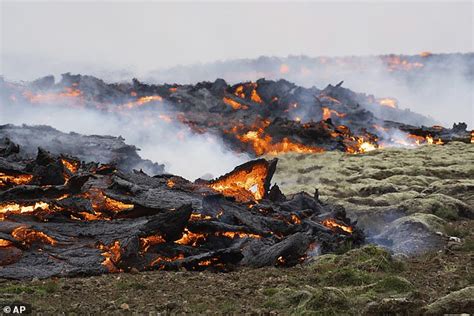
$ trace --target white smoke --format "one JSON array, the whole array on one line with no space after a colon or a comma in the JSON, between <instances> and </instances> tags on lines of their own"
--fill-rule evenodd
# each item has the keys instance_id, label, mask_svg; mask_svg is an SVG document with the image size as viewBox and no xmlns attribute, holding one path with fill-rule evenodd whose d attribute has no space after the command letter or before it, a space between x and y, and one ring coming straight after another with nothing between
<instances>
[{"instance_id":1,"label":"white smoke","mask_svg":"<svg viewBox=\"0 0 474 316\"><path fill-rule=\"evenodd\" d=\"M237 165L249 160L249 157L243 154L239 155L227 149L218 137L209 134L201 135L196 135L185 126L173 120L169 121L166 107L162 104L152 111L134 111L115 113L98 111L91 109L63 106L49 106L41 104L28 105L15 103L14 107L0 104L0 124L8 124L49 125L63 132L75 132L87 135L103 135L122 136L127 144L131 144L140 148L139 155L154 162L164 163L166 172L172 173L193 180L207 174L211 174L215 177L230 171Z\"/></svg>"}]
</instances>

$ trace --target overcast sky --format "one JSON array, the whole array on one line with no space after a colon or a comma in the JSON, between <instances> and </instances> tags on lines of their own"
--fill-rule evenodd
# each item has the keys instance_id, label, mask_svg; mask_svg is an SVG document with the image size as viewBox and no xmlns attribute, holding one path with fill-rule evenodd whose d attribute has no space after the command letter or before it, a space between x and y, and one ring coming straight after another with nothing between
<instances>
[{"instance_id":1,"label":"overcast sky","mask_svg":"<svg viewBox=\"0 0 474 316\"><path fill-rule=\"evenodd\" d=\"M85 2L26 2L0 0L2 4L1 39L2 67L12 70L4 64L11 61L13 56L19 59L30 59L46 66L53 62L69 61L109 65L118 68L146 70L198 62L207 62L235 58L250 58L262 55L281 56L305 54L310 56L331 55L357 55L399 53L413 54L423 51L442 52L464 52L473 51L473 1L455 2L379 2L234 2L190 3L89 1Z\"/></svg>"}]
</instances>

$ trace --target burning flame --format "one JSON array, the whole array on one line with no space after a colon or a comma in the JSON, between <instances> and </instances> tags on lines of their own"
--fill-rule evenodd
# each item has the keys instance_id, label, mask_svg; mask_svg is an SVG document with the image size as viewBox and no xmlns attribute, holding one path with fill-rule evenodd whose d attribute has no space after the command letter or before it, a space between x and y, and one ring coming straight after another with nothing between
<instances>
[{"instance_id":1,"label":"burning flame","mask_svg":"<svg viewBox=\"0 0 474 316\"><path fill-rule=\"evenodd\" d=\"M57 241L43 232L34 230L35 229L30 229L23 226L20 226L12 231L11 236L12 234L12 237L21 242L25 245L29 245L36 242L40 242L51 245L53 246L57 244Z\"/></svg>"},{"instance_id":2,"label":"burning flame","mask_svg":"<svg viewBox=\"0 0 474 316\"><path fill-rule=\"evenodd\" d=\"M330 229L335 231L339 229L345 231L343 232L351 233L353 232L353 228L349 226L338 223L335 219L326 219L322 221L322 224L326 227L330 228Z\"/></svg>"},{"instance_id":3,"label":"burning flame","mask_svg":"<svg viewBox=\"0 0 474 316\"><path fill-rule=\"evenodd\" d=\"M0 172L0 187L2 187L6 186L10 184L18 185L22 185L30 183L33 178L33 175L26 174L10 175Z\"/></svg>"}]
</instances>

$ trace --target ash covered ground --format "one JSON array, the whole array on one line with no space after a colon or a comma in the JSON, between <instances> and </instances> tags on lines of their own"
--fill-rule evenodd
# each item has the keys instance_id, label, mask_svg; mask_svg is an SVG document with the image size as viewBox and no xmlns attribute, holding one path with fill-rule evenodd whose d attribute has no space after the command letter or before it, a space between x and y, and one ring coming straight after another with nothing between
<instances>
[{"instance_id":1,"label":"ash covered ground","mask_svg":"<svg viewBox=\"0 0 474 316\"><path fill-rule=\"evenodd\" d=\"M423 237L420 241L436 240L436 250L414 256L403 254L403 250L419 249L410 244L390 252L371 245L316 257L309 264L288 268L240 269L231 273L154 271L137 274L133 273L112 274L96 277L22 281L1 281L0 300L19 300L33 304L35 311L47 313L70 312L82 313L99 312L121 313L128 312L183 312L202 313L209 312L230 313L254 312L348 314L377 314L385 312L441 314L474 311L473 297L472 258L474 249L473 202L473 147L469 144L453 142L444 146L428 145L413 149L385 149L355 156L337 152L332 152L314 155L292 154L282 156L274 178L285 193L319 188L320 199L344 205L349 215L366 227L379 227L369 236L382 238L385 232L395 240L398 231Z\"/></svg>"}]
</instances>

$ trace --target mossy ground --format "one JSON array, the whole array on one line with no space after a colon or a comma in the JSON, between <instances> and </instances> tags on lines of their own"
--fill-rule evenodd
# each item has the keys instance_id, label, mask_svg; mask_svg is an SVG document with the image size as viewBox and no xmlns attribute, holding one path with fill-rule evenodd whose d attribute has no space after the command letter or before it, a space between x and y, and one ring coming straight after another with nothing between
<instances>
[{"instance_id":1,"label":"mossy ground","mask_svg":"<svg viewBox=\"0 0 474 316\"><path fill-rule=\"evenodd\" d=\"M462 242L446 246L441 250L414 257L394 257L383 249L369 245L340 254L330 254L317 257L307 264L289 268L240 269L229 273L195 272L168 272L160 271L131 274L127 273L78 278L23 281L0 280L0 302L22 301L32 304L34 311L46 314L66 313L70 314L175 313L256 313L348 315L395 313L402 314L474 312L472 293L474 281L472 267L474 244L474 221L463 218L463 214L472 210L474 181L472 177L473 172L474 146L459 144L445 146L428 146L411 151L395 149L358 156L349 156L339 153L328 153L321 155L294 155L281 159L276 178L285 192L310 191L315 187L319 188L323 200L340 203L359 212L383 212L387 206L395 207L406 214L432 214L435 218L434 225L440 226L447 235L461 238ZM414 215L421 220L432 220L431 216ZM289 170L299 170L300 175Z\"/></svg>"}]
</instances>

